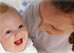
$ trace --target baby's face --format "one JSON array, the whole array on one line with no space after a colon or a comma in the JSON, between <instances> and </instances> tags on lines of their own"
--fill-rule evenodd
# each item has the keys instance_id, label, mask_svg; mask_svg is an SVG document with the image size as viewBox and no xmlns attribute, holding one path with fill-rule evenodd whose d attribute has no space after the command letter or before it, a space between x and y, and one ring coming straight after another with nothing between
<instances>
[{"instance_id":1,"label":"baby's face","mask_svg":"<svg viewBox=\"0 0 74 53\"><path fill-rule=\"evenodd\" d=\"M24 24L21 19L21 16L17 14L17 13L13 11L13 12L10 13L10 12L5 13L4 15L0 16L1 17L0 20L0 41L6 51L13 52L15 52L18 51L16 52L23 51L25 48L28 37L28 33Z\"/></svg>"}]
</instances>

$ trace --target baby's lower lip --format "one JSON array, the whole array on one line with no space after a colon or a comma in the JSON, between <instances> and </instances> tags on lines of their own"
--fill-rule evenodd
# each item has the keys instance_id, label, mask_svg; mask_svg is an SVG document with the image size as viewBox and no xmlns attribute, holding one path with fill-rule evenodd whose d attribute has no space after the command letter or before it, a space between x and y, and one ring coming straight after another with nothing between
<instances>
[{"instance_id":1,"label":"baby's lower lip","mask_svg":"<svg viewBox=\"0 0 74 53\"><path fill-rule=\"evenodd\" d=\"M17 46L22 44L23 43L23 39L22 38L14 42L15 46L16 44Z\"/></svg>"}]
</instances>

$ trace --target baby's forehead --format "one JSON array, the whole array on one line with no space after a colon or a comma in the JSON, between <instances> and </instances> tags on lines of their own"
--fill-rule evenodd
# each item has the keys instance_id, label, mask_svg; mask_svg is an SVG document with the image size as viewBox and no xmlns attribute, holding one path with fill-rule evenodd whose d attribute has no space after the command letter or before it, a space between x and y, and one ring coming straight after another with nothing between
<instances>
[{"instance_id":1,"label":"baby's forehead","mask_svg":"<svg viewBox=\"0 0 74 53\"><path fill-rule=\"evenodd\" d=\"M15 12L9 11L4 14L0 16L0 26L3 25L1 26L7 25L11 25L12 23L12 25L18 22L18 24L21 19L21 17L17 12L13 11Z\"/></svg>"},{"instance_id":2,"label":"baby's forehead","mask_svg":"<svg viewBox=\"0 0 74 53\"><path fill-rule=\"evenodd\" d=\"M13 20L18 20L20 16L16 9L7 5L3 3L0 5L0 23L11 21L10 22Z\"/></svg>"},{"instance_id":3,"label":"baby's forehead","mask_svg":"<svg viewBox=\"0 0 74 53\"><path fill-rule=\"evenodd\" d=\"M7 20L18 19L18 17L20 17L19 13L12 9L9 9L8 11L2 14L0 14L0 20Z\"/></svg>"}]
</instances>

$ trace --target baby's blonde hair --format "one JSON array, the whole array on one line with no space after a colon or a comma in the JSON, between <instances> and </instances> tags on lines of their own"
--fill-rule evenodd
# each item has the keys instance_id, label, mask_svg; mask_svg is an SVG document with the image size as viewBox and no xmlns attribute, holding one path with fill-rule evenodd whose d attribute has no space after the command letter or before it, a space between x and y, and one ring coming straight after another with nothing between
<instances>
[{"instance_id":1,"label":"baby's blonde hair","mask_svg":"<svg viewBox=\"0 0 74 53\"><path fill-rule=\"evenodd\" d=\"M18 11L16 10L17 9L5 3L1 2L0 3L0 15L4 14L5 13L10 9L16 11L18 14Z\"/></svg>"},{"instance_id":2,"label":"baby's blonde hair","mask_svg":"<svg viewBox=\"0 0 74 53\"><path fill-rule=\"evenodd\" d=\"M9 8L9 6L8 5L4 3L0 3L0 14L2 14L6 12Z\"/></svg>"}]
</instances>

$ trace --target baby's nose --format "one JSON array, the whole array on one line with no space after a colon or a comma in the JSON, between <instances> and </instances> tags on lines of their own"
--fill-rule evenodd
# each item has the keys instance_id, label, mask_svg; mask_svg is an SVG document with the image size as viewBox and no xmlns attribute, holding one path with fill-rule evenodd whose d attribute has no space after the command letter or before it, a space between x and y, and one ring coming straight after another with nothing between
<instances>
[{"instance_id":1,"label":"baby's nose","mask_svg":"<svg viewBox=\"0 0 74 53\"><path fill-rule=\"evenodd\" d=\"M17 37L21 37L23 34L23 32L21 31L17 31L15 34L16 39Z\"/></svg>"}]
</instances>

